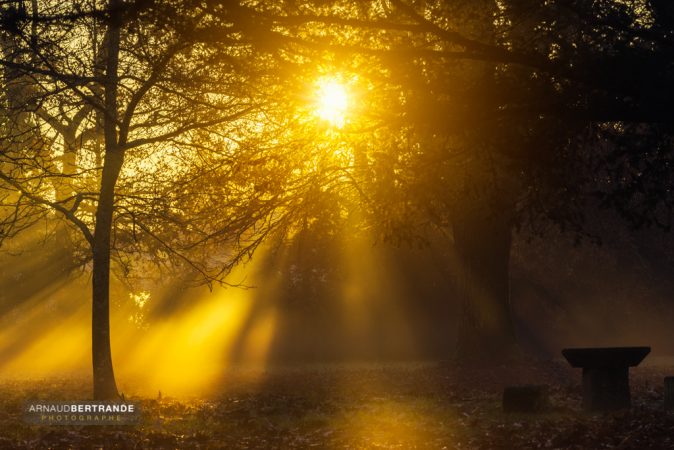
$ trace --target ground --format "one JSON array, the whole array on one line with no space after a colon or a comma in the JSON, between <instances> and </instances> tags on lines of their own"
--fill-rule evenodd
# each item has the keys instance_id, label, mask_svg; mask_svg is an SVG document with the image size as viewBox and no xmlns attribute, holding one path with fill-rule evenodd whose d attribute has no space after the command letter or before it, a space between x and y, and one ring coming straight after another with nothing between
<instances>
[{"instance_id":1,"label":"ground","mask_svg":"<svg viewBox=\"0 0 674 450\"><path fill-rule=\"evenodd\" d=\"M582 412L580 406L580 371L566 367L562 361L519 364L490 368L463 367L448 363L362 364L310 366L269 369L265 371L234 371L219 381L219 392L200 398L173 398L164 393L153 398L136 398L143 411L142 422L135 426L46 427L24 424L22 417L23 402L28 399L79 399L88 397L88 383L82 380L3 381L0 385L0 449L22 448L189 449L299 448L502 449L563 448L568 449L674 449L674 414L663 411L663 377L674 373L674 365L651 364L631 370L633 406L632 410L609 414L590 414ZM550 385L552 407L548 412L540 414L504 414L500 407L503 386L530 383Z\"/></svg>"}]
</instances>

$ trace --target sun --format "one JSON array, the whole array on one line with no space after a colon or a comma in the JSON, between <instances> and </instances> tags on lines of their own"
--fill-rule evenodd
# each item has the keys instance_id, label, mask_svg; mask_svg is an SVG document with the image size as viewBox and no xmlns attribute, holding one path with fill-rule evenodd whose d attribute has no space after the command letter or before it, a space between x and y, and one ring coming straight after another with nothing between
<instances>
[{"instance_id":1,"label":"sun","mask_svg":"<svg viewBox=\"0 0 674 450\"><path fill-rule=\"evenodd\" d=\"M315 98L316 107L315 112L316 116L325 121L338 128L342 128L345 124L346 114L349 104L349 96L345 85L332 77L326 77L320 79L317 83Z\"/></svg>"}]
</instances>

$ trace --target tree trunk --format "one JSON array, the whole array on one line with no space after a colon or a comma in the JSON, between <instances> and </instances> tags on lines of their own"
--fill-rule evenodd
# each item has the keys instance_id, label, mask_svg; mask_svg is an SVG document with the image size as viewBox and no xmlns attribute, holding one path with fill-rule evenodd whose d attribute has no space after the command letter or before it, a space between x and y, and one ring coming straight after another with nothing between
<instances>
[{"instance_id":1,"label":"tree trunk","mask_svg":"<svg viewBox=\"0 0 674 450\"><path fill-rule=\"evenodd\" d=\"M71 130L67 130L68 132L63 134L64 145L63 154L61 159L62 165L61 173L62 177L53 177L53 185L55 193L55 200L68 210L74 203L73 195L74 191L72 183L72 177L77 173L77 147L75 139L75 132ZM66 223L57 222L54 234L54 240L60 253L67 256L69 270L73 267L75 262L73 252L73 246Z\"/></svg>"},{"instance_id":2,"label":"tree trunk","mask_svg":"<svg viewBox=\"0 0 674 450\"><path fill-rule=\"evenodd\" d=\"M108 151L105 155L100 195L96 213L96 222L94 236L93 256L92 297L92 352L95 399L109 399L118 397L111 356L109 312L110 251L112 225L114 205L114 187L123 162L123 154L118 151L112 152Z\"/></svg>"},{"instance_id":3,"label":"tree trunk","mask_svg":"<svg viewBox=\"0 0 674 450\"><path fill-rule=\"evenodd\" d=\"M458 213L453 225L453 231L456 251L459 257L458 280L458 287L460 299L460 310L457 345L457 359L464 361L487 362L503 361L516 355L517 348L510 304L509 266L511 238L511 219L510 211L505 211L483 205L472 205Z\"/></svg>"},{"instance_id":4,"label":"tree trunk","mask_svg":"<svg viewBox=\"0 0 674 450\"><path fill-rule=\"evenodd\" d=\"M73 196L74 192L72 180L77 171L77 159L78 147L76 139L76 132L71 127L67 127L63 136L64 143L63 152L61 159L62 164L61 173L62 177L56 179L55 193L57 202L63 203L64 207L69 208L71 205L65 204L65 200Z\"/></svg>"},{"instance_id":5,"label":"tree trunk","mask_svg":"<svg viewBox=\"0 0 674 450\"><path fill-rule=\"evenodd\" d=\"M109 6L111 12L109 40L107 50L104 128L105 150L99 199L97 206L93 248L92 305L92 354L94 386L94 400L114 399L119 397L114 375L111 353L109 311L110 288L111 237L113 221L115 187L124 159L124 153L118 142L117 131L117 92L120 32L120 25L117 17L120 13L119 1L111 0Z\"/></svg>"}]
</instances>

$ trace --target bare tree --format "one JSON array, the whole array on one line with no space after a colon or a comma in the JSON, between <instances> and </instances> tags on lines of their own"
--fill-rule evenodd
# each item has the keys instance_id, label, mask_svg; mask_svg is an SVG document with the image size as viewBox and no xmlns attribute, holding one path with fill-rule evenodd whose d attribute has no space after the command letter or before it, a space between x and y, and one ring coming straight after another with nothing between
<instances>
[{"instance_id":1,"label":"bare tree","mask_svg":"<svg viewBox=\"0 0 674 450\"><path fill-rule=\"evenodd\" d=\"M30 210L21 221L6 215L13 234L38 219L56 213L69 222L85 242L92 270L92 350L95 399L118 397L112 362L109 317L111 267L115 260L124 273L136 266L181 267L196 273L206 282L222 282L233 265L250 257L265 236L284 225L294 195L282 181L292 179L294 161L289 150L284 158L279 150L288 136L281 125L270 120L275 88L279 88L267 53L253 51L252 38L231 24L241 18L213 16L197 2L172 2L152 3L112 0L104 4L85 2L33 2L31 11L15 9L12 28L6 30L4 67L8 76L7 90L20 79L27 89L14 95L18 117L30 125L9 124L15 152L4 152L1 178L4 188L19 195L5 200L6 205ZM44 155L16 140L23 134L43 138L40 148Z\"/></svg>"}]
</instances>

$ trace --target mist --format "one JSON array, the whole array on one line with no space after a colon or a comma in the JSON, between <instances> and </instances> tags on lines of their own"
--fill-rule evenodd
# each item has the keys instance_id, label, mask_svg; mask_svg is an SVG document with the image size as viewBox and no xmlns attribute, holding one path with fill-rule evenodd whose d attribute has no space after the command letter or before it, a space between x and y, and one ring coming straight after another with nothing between
<instances>
[{"instance_id":1,"label":"mist","mask_svg":"<svg viewBox=\"0 0 674 450\"><path fill-rule=\"evenodd\" d=\"M297 365L451 361L456 344L457 303L454 271L457 261L452 246L439 236L429 236L425 246L396 246L347 233L337 236L315 232L299 235L290 242L266 246L251 262L237 269L227 279L233 286L195 286L188 277L135 281L136 287L118 280L113 283L112 324L113 355L123 392L130 394L204 395L220 388L218 382L225 373ZM549 228L543 233L521 232L515 235L511 259L511 301L518 339L528 357L543 360L560 359L559 349L571 346L596 346L650 345L656 358L672 355L674 347L668 335L674 307L670 299L672 273L671 236L655 231L634 233L615 216L605 215L592 223L602 242ZM0 342L0 377L7 379L86 376L90 366L90 280L86 270L63 271L59 252L39 240L19 255L3 255L3 266L8 268L0 282L3 294ZM348 234L350 246L340 242ZM34 277L36 272L41 274L39 284Z\"/></svg>"}]
</instances>

